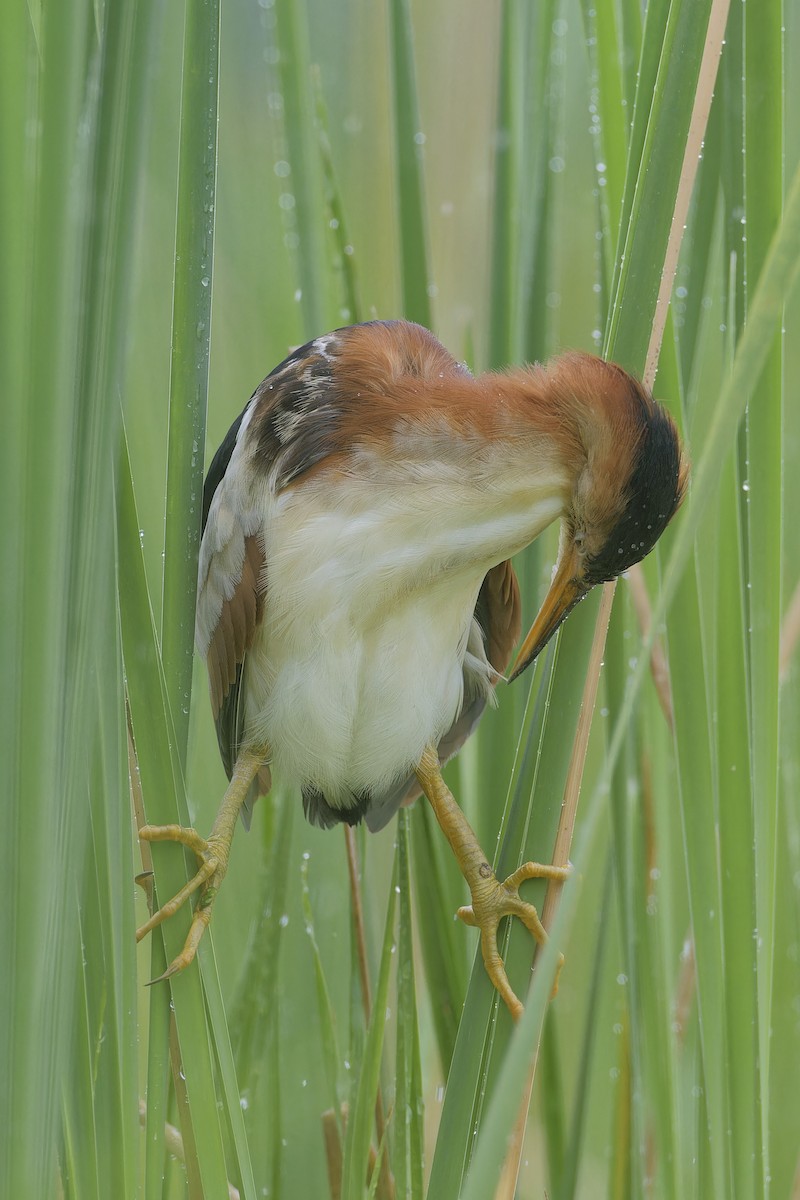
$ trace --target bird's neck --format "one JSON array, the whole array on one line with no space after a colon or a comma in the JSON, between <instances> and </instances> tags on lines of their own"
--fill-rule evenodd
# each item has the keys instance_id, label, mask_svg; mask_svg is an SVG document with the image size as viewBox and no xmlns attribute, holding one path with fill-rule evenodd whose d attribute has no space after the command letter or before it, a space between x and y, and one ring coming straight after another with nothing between
<instances>
[{"instance_id":1,"label":"bird's neck","mask_svg":"<svg viewBox=\"0 0 800 1200\"><path fill-rule=\"evenodd\" d=\"M574 483L574 473L564 460L557 438L548 431L542 434L495 397L477 392L473 405L465 394L454 421L441 409L395 430L391 455L383 454L363 476L370 481L372 503L382 506L377 498L385 487L387 516L393 510L392 493L401 491L407 500L396 507L397 521L409 523L400 536L407 546L417 537L424 541L428 560L458 570L461 566L483 572L524 548L566 510ZM411 508L407 508L410 484L412 488Z\"/></svg>"}]
</instances>

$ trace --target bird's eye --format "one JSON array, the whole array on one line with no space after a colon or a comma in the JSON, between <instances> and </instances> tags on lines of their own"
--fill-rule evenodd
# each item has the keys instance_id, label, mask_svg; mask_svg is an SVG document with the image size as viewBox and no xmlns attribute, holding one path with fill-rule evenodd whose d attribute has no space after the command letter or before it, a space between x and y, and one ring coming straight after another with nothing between
<instances>
[{"instance_id":1,"label":"bird's eye","mask_svg":"<svg viewBox=\"0 0 800 1200\"><path fill-rule=\"evenodd\" d=\"M579 553L584 555L586 547L585 544L586 536L585 531L579 530L574 533L573 539L575 546Z\"/></svg>"}]
</instances>

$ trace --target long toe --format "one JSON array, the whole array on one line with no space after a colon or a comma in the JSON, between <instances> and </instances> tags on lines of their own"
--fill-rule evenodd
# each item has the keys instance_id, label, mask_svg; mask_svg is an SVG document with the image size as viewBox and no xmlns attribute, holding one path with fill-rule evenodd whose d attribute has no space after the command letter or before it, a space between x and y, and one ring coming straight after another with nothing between
<instances>
[{"instance_id":1,"label":"long toe","mask_svg":"<svg viewBox=\"0 0 800 1200\"><path fill-rule=\"evenodd\" d=\"M484 965L490 980L509 1010L513 1018L517 1020L523 1011L523 1006L511 987L505 970L504 963L497 946L497 924L481 926L481 946Z\"/></svg>"},{"instance_id":2,"label":"long toe","mask_svg":"<svg viewBox=\"0 0 800 1200\"><path fill-rule=\"evenodd\" d=\"M177 824L159 825L148 825L141 826L138 835L140 839L151 842L160 841L173 841L181 844L193 851L200 859L209 850L208 842L198 834L194 828L181 826Z\"/></svg>"},{"instance_id":3,"label":"long toe","mask_svg":"<svg viewBox=\"0 0 800 1200\"><path fill-rule=\"evenodd\" d=\"M526 862L505 879L504 886L515 891L523 881L537 878L564 882L571 874L571 866L559 866L534 862Z\"/></svg>"},{"instance_id":4,"label":"long toe","mask_svg":"<svg viewBox=\"0 0 800 1200\"><path fill-rule=\"evenodd\" d=\"M521 898L518 890L520 883L527 879L538 877L561 880L566 877L568 869L526 863L501 883L493 875L490 879L482 878L472 891L473 906L459 909L457 914L465 923L480 927L482 953L487 973L515 1020L522 1014L523 1006L511 987L497 945L497 927L503 917L510 916L518 918L528 930L539 946L546 943L547 935L535 906ZM560 957L552 995L556 994L563 955Z\"/></svg>"},{"instance_id":5,"label":"long toe","mask_svg":"<svg viewBox=\"0 0 800 1200\"><path fill-rule=\"evenodd\" d=\"M218 869L217 857L211 856L202 863L196 874L168 901L157 910L136 932L136 942L140 941L154 928L175 913L194 893L208 882Z\"/></svg>"},{"instance_id":6,"label":"long toe","mask_svg":"<svg viewBox=\"0 0 800 1200\"><path fill-rule=\"evenodd\" d=\"M168 980L191 964L195 957L202 937L210 923L213 899L205 905L202 897L194 914L191 926L182 950L173 960L162 975L149 982L148 986Z\"/></svg>"}]
</instances>

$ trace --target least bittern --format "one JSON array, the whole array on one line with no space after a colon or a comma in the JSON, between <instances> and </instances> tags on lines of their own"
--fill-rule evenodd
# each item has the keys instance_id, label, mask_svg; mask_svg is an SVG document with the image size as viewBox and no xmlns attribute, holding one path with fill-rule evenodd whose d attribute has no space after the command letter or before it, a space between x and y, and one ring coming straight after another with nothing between
<instances>
[{"instance_id":1,"label":"least bittern","mask_svg":"<svg viewBox=\"0 0 800 1200\"><path fill-rule=\"evenodd\" d=\"M206 659L219 748L230 783L208 839L180 826L144 826L141 838L177 841L193 849L200 863L198 873L137 932L140 938L200 890L188 938L165 978L191 963L227 868L236 818L271 787L271 769L301 790L306 817L320 826L364 821L379 831L402 805L425 793L458 860L473 899L458 915L479 928L487 972L513 1014L521 1012L497 950L497 924L505 915L517 915L540 943L546 937L534 907L519 897L519 883L531 877L564 878L564 868L527 863L505 881L499 881L441 775L441 767L468 739L506 670L520 633L520 597L511 558L558 518L562 527L556 568L549 591L508 677L513 680L533 661L577 602L596 584L614 578L649 552L682 501L686 471L675 426L639 381L614 364L583 353L566 353L547 363L473 377L425 328L398 320L355 325L318 338L296 350L262 382L216 452L205 481L196 624L196 644Z\"/></svg>"}]
</instances>

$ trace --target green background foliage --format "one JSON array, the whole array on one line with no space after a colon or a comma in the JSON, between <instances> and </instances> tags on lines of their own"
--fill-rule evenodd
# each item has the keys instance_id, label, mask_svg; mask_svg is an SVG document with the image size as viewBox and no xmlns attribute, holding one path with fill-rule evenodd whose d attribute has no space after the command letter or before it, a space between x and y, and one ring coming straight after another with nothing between
<instances>
[{"instance_id":1,"label":"green background foliage","mask_svg":"<svg viewBox=\"0 0 800 1200\"><path fill-rule=\"evenodd\" d=\"M356 835L370 999L365 1006L344 835L310 828L280 782L234 841L232 863L196 967L167 984L145 989L183 942L189 915L182 912L136 949L133 930L147 915L132 798L152 823L178 820L208 831L224 787L202 666L191 654L202 469L258 382L295 344L350 321L403 316L429 324L450 350L478 371L583 346L643 372L695 97L718 66L702 60L712 0L613 0L434 0L266 0L245 4L13 0L0 38L0 363L4 436L0 445L0 781L5 799L0 861L5 898L0 940L0 1195L90 1197L373 1196L447 1200L495 1196L505 1146L536 1046L540 1046L517 1193L520 1198L791 1197L798 1167L800 674L786 618L800 573L795 515L800 509L800 358L795 270L800 254L798 13L776 0L732 4L654 387L681 424L695 469L689 502L642 569L655 623L644 642L628 580L618 585L583 780L570 880L516 1029L475 961L476 934L451 919L467 891L427 806L418 803L378 836ZM447 777L499 871L552 855L600 594L579 607L535 669L501 694ZM542 597L555 551L553 530L518 560L526 619ZM193 865L176 846L154 845L155 886L163 901ZM531 941L515 928L505 950L512 986L526 994ZM658 694L649 665L653 639L668 661L671 703ZM330 1189L323 1129L341 1150L340 1192ZM557 943L567 955L557 1000L548 1007ZM370 1146L381 1164L366 1183Z\"/></svg>"}]
</instances>

